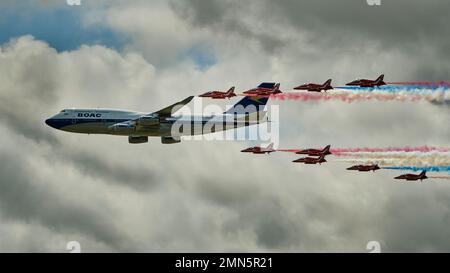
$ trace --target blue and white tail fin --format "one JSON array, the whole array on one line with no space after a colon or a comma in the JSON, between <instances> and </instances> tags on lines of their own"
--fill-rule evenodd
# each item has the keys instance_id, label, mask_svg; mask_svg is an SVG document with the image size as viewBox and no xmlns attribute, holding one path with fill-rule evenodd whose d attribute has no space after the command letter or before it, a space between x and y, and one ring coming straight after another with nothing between
<instances>
[{"instance_id":1,"label":"blue and white tail fin","mask_svg":"<svg viewBox=\"0 0 450 273\"><path fill-rule=\"evenodd\" d=\"M224 113L225 114L245 115L264 111L269 98L268 97L246 96L244 98L239 101Z\"/></svg>"},{"instance_id":2,"label":"blue and white tail fin","mask_svg":"<svg viewBox=\"0 0 450 273\"><path fill-rule=\"evenodd\" d=\"M266 107L269 98L267 97L246 96L239 101L229 109L222 114L234 115L238 119L243 119L249 121L253 121L260 122L265 121L266 115L267 114Z\"/></svg>"}]
</instances>

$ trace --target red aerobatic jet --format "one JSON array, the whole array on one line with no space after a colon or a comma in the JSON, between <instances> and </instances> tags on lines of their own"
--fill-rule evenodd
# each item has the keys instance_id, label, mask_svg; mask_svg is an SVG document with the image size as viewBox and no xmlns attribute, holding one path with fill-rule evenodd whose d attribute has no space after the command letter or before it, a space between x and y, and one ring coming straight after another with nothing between
<instances>
[{"instance_id":1,"label":"red aerobatic jet","mask_svg":"<svg viewBox=\"0 0 450 273\"><path fill-rule=\"evenodd\" d=\"M213 91L207 92L203 94L199 95L199 97L209 97L213 99L222 99L234 97L237 95L234 92L235 87L233 85L227 92L217 91Z\"/></svg>"},{"instance_id":2,"label":"red aerobatic jet","mask_svg":"<svg viewBox=\"0 0 450 273\"><path fill-rule=\"evenodd\" d=\"M301 85L294 88L296 90L305 90L313 92L321 92L322 90L326 92L326 90L334 89L333 88L331 85L331 79L328 79L325 83L321 84L310 83Z\"/></svg>"},{"instance_id":3,"label":"red aerobatic jet","mask_svg":"<svg viewBox=\"0 0 450 273\"><path fill-rule=\"evenodd\" d=\"M325 155L321 155L320 157L316 158L310 157L300 158L296 160L292 161L293 162L297 163L312 164L320 164L324 162L327 162L325 158Z\"/></svg>"},{"instance_id":4,"label":"red aerobatic jet","mask_svg":"<svg viewBox=\"0 0 450 273\"><path fill-rule=\"evenodd\" d=\"M361 79L350 82L345 85L349 86L353 86L368 87L374 87L383 85L387 85L386 84L383 80L384 79L384 75L382 74L375 80Z\"/></svg>"},{"instance_id":5,"label":"red aerobatic jet","mask_svg":"<svg viewBox=\"0 0 450 273\"><path fill-rule=\"evenodd\" d=\"M330 145L327 145L326 147L321 150L315 149L308 149L297 151L296 154L304 154L310 156L317 156L333 154L330 151Z\"/></svg>"},{"instance_id":6,"label":"red aerobatic jet","mask_svg":"<svg viewBox=\"0 0 450 273\"><path fill-rule=\"evenodd\" d=\"M366 172L371 171L375 172L375 171L380 169L381 168L377 165L379 164L374 164L370 165L357 165L347 168L347 170L356 170L362 172Z\"/></svg>"},{"instance_id":7,"label":"red aerobatic jet","mask_svg":"<svg viewBox=\"0 0 450 273\"><path fill-rule=\"evenodd\" d=\"M409 181L414 181L428 179L427 175L426 177L426 172L425 170L420 173L421 174L415 175L417 174L406 174L395 177L394 179L403 179Z\"/></svg>"},{"instance_id":8,"label":"red aerobatic jet","mask_svg":"<svg viewBox=\"0 0 450 273\"><path fill-rule=\"evenodd\" d=\"M243 150L241 150L241 152L257 154L265 154L265 153L269 154L276 151L277 150L273 149L273 143L270 143L266 148L260 147L253 147L247 148Z\"/></svg>"},{"instance_id":9,"label":"red aerobatic jet","mask_svg":"<svg viewBox=\"0 0 450 273\"><path fill-rule=\"evenodd\" d=\"M278 82L277 84L273 83L263 82L256 88L251 89L247 91L243 92L243 94L250 96L269 96L275 94L282 93L279 88L280 88L280 84Z\"/></svg>"}]
</instances>

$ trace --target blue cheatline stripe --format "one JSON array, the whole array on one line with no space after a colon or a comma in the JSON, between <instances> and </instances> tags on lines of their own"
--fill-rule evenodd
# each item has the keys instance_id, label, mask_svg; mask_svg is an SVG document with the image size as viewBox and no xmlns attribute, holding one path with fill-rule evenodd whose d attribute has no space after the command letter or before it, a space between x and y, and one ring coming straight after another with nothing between
<instances>
[{"instance_id":1,"label":"blue cheatline stripe","mask_svg":"<svg viewBox=\"0 0 450 273\"><path fill-rule=\"evenodd\" d=\"M48 119L48 124L55 128L62 128L67 126L74 125L90 123L118 123L128 121L131 119L50 119L49 121Z\"/></svg>"}]
</instances>

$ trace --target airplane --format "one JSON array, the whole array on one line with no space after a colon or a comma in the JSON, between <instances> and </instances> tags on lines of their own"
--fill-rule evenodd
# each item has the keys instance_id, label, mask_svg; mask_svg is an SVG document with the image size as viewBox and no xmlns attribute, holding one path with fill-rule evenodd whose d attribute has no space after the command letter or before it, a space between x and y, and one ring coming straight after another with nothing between
<instances>
[{"instance_id":1,"label":"airplane","mask_svg":"<svg viewBox=\"0 0 450 273\"><path fill-rule=\"evenodd\" d=\"M270 82L272 83L267 82L263 82L256 88L251 89L247 91L243 92L243 94L250 96L269 96L274 94L283 93L279 90L280 86L280 83L274 84L276 83Z\"/></svg>"},{"instance_id":2,"label":"airplane","mask_svg":"<svg viewBox=\"0 0 450 273\"><path fill-rule=\"evenodd\" d=\"M310 83L301 85L294 88L296 90L306 90L312 92L321 92L322 90L326 92L326 90L334 89L333 88L331 85L331 79L328 79L325 83L321 84Z\"/></svg>"},{"instance_id":3,"label":"airplane","mask_svg":"<svg viewBox=\"0 0 450 273\"><path fill-rule=\"evenodd\" d=\"M240 151L246 153L261 154L265 154L265 153L269 154L276 151L277 150L273 149L273 143L270 143L266 148L260 147L253 147L247 148L243 150Z\"/></svg>"},{"instance_id":4,"label":"airplane","mask_svg":"<svg viewBox=\"0 0 450 273\"><path fill-rule=\"evenodd\" d=\"M229 109L221 114L209 116L180 115L175 113L181 108L191 102L194 96L190 97L152 113L137 112L124 110L106 109L65 109L44 121L50 127L67 132L89 134L103 134L124 136L128 136L129 143L135 144L148 142L148 137L156 136L160 137L163 144L181 143L181 136L192 135L205 134L258 124L265 122L267 98L253 97L246 96L240 100Z\"/></svg>"},{"instance_id":5,"label":"airplane","mask_svg":"<svg viewBox=\"0 0 450 273\"><path fill-rule=\"evenodd\" d=\"M203 94L199 95L199 97L209 97L213 99L223 99L227 98L230 99L231 97L235 97L236 95L234 92L235 87L234 86L229 89L229 90L225 92L219 91L213 91L207 92Z\"/></svg>"},{"instance_id":6,"label":"airplane","mask_svg":"<svg viewBox=\"0 0 450 273\"><path fill-rule=\"evenodd\" d=\"M379 164L374 164L370 165L358 165L352 166L346 169L349 170L356 170L362 172L366 172L371 171L375 172L375 171L380 169L381 168L377 165Z\"/></svg>"},{"instance_id":7,"label":"airplane","mask_svg":"<svg viewBox=\"0 0 450 273\"><path fill-rule=\"evenodd\" d=\"M330 145L327 145L324 149L320 150L316 149L308 149L297 151L296 154L304 154L310 156L317 156L333 154L330 151Z\"/></svg>"},{"instance_id":8,"label":"airplane","mask_svg":"<svg viewBox=\"0 0 450 273\"><path fill-rule=\"evenodd\" d=\"M386 84L383 80L384 79L384 75L382 74L375 80L361 79L350 82L345 85L349 86L353 86L368 87L374 87L383 85L387 85Z\"/></svg>"},{"instance_id":9,"label":"airplane","mask_svg":"<svg viewBox=\"0 0 450 273\"><path fill-rule=\"evenodd\" d=\"M325 155L321 155L321 156L317 158L309 157L300 158L296 160L292 161L293 162L297 163L312 164L320 164L324 162L327 162L325 158Z\"/></svg>"},{"instance_id":10,"label":"airplane","mask_svg":"<svg viewBox=\"0 0 450 273\"><path fill-rule=\"evenodd\" d=\"M409 181L414 181L428 179L427 175L426 177L426 172L424 169L419 175L413 174L406 174L395 177L394 179L403 179Z\"/></svg>"}]
</instances>

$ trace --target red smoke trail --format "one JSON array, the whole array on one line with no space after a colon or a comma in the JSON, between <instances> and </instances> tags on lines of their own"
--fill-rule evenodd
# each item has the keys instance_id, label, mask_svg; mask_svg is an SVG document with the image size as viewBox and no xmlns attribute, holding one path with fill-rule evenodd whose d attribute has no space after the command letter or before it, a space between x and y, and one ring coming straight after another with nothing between
<instances>
[{"instance_id":1,"label":"red smoke trail","mask_svg":"<svg viewBox=\"0 0 450 273\"><path fill-rule=\"evenodd\" d=\"M428 176L428 178L437 179L441 179L450 180L450 176Z\"/></svg>"},{"instance_id":2,"label":"red smoke trail","mask_svg":"<svg viewBox=\"0 0 450 273\"><path fill-rule=\"evenodd\" d=\"M450 152L450 148L444 147L443 147L422 146L418 147L397 147L375 148L370 148L366 147L362 148L351 148L331 149L332 153L350 153L365 152L369 153L382 152L420 152L424 153L433 152Z\"/></svg>"},{"instance_id":3,"label":"red smoke trail","mask_svg":"<svg viewBox=\"0 0 450 273\"><path fill-rule=\"evenodd\" d=\"M273 95L270 97L274 99L285 100L315 101L322 101L337 100L345 102L350 103L357 101L394 101L392 100L401 101L419 101L427 98L421 95L417 94L391 94L369 93L370 92L365 93L359 92L361 93L329 93L325 94L321 93L317 94L307 93L285 93Z\"/></svg>"},{"instance_id":4,"label":"red smoke trail","mask_svg":"<svg viewBox=\"0 0 450 273\"><path fill-rule=\"evenodd\" d=\"M341 155L345 155L348 153L368 153L391 152L419 152L423 153L434 152L450 152L450 148L443 147L423 146L418 147L397 147L375 148L370 148L366 147L360 148L339 148L331 149L332 154L337 156ZM279 149L276 151L289 152L295 153L302 149Z\"/></svg>"}]
</instances>

